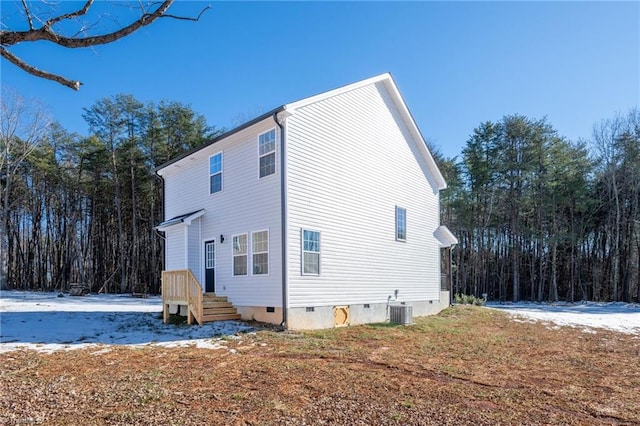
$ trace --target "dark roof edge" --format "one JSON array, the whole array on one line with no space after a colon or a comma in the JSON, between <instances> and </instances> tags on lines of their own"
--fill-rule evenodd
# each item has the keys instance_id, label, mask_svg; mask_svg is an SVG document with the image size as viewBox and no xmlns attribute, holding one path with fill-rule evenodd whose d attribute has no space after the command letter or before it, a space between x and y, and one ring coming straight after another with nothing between
<instances>
[{"instance_id":1,"label":"dark roof edge","mask_svg":"<svg viewBox=\"0 0 640 426\"><path fill-rule=\"evenodd\" d=\"M167 162L155 168L153 172L157 172L209 146L245 129L278 113L284 111L286 105L282 105L251 120L220 135L212 139L200 146L189 150Z\"/></svg>"}]
</instances>

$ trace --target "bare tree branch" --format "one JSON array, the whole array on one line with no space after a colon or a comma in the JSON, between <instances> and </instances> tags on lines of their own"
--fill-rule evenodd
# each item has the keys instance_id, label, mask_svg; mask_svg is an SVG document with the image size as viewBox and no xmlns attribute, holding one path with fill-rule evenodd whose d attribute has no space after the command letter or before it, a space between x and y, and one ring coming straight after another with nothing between
<instances>
[{"instance_id":1,"label":"bare tree branch","mask_svg":"<svg viewBox=\"0 0 640 426\"><path fill-rule=\"evenodd\" d=\"M61 16L47 21L43 27L37 30L19 31L4 31L0 32L0 44L3 46L10 46L21 42L32 41L49 41L67 48L80 48L110 43L124 37L145 26L150 24L165 13L174 0L166 0L152 13L145 13L138 19L129 25L111 33L101 35L78 38L74 38L66 37L52 30L51 24L58 22L62 19L66 19L84 14L92 4L94 0L89 0L82 10Z\"/></svg>"},{"instance_id":2,"label":"bare tree branch","mask_svg":"<svg viewBox=\"0 0 640 426\"><path fill-rule=\"evenodd\" d=\"M22 0L22 2L27 18L29 25L30 30L32 30L34 29L33 22L29 8L26 2L26 0Z\"/></svg>"},{"instance_id":3,"label":"bare tree branch","mask_svg":"<svg viewBox=\"0 0 640 426\"><path fill-rule=\"evenodd\" d=\"M166 14L166 13L161 16L161 18L170 18L178 20L184 20L197 22L200 18L207 10L211 8L211 7L212 6L208 5L203 9L201 10L197 17L193 18L191 17L175 16L177 15Z\"/></svg>"},{"instance_id":4,"label":"bare tree branch","mask_svg":"<svg viewBox=\"0 0 640 426\"><path fill-rule=\"evenodd\" d=\"M80 81L73 81L64 77L44 71L30 65L11 53L3 47L0 46L0 55L15 65L34 76L50 80L57 82L74 90L78 90L82 84Z\"/></svg>"},{"instance_id":5,"label":"bare tree branch","mask_svg":"<svg viewBox=\"0 0 640 426\"><path fill-rule=\"evenodd\" d=\"M59 15L49 19L39 28L33 27L33 18L26 0L21 0L29 22L30 30L23 31L0 30L0 37L1 53L3 57L30 74L57 82L78 91L81 84L79 81L74 81L61 76L40 70L14 55L7 49L11 46L26 42L48 41L67 48L84 48L113 42L127 36L141 28L150 24L159 18L165 17L179 20L198 21L203 14L211 6L206 6L195 18L172 15L166 13L175 0L167 0L144 3L139 0L137 8L140 12L139 18L127 25L109 33L82 37L77 37L78 34L83 33L82 29L71 36L68 36L56 31L53 27L60 22L77 18L86 15L93 4L95 0L87 0L82 8L72 12ZM157 6L153 11L148 11L148 6ZM37 15L36 20L41 22Z\"/></svg>"},{"instance_id":6,"label":"bare tree branch","mask_svg":"<svg viewBox=\"0 0 640 426\"><path fill-rule=\"evenodd\" d=\"M72 19L86 14L89 9L93 4L94 0L88 0L83 7L79 10L71 13L65 14L58 16L46 21L43 28L51 28L52 25L63 20L68 19Z\"/></svg>"}]
</instances>

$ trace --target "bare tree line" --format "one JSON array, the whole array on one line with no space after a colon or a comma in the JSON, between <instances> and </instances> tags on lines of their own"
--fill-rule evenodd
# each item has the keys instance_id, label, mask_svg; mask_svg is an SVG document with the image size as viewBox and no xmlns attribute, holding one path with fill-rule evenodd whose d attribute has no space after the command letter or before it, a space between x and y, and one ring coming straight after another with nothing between
<instances>
[{"instance_id":1,"label":"bare tree line","mask_svg":"<svg viewBox=\"0 0 640 426\"><path fill-rule=\"evenodd\" d=\"M216 133L200 115L181 103L165 101L158 104L143 104L129 95L119 95L100 100L85 110L84 117L92 131L89 137L69 133L56 123L38 126L33 121L33 114L10 114L17 104L25 104L19 95L2 97L2 161L0 171L0 190L3 200L2 219L3 243L0 250L5 260L2 275L4 286L15 289L65 290L74 282L90 286L93 291L120 292L158 292L162 262L162 239L152 228L161 221L161 185L152 172L154 168L183 152L201 144ZM25 127L26 122L39 129L34 133L4 130Z\"/></svg>"},{"instance_id":2,"label":"bare tree line","mask_svg":"<svg viewBox=\"0 0 640 426\"><path fill-rule=\"evenodd\" d=\"M517 115L503 117L500 121L482 123L469 138L460 159L438 159L450 186L442 197L443 220L461 240L454 250L454 291L499 300L575 301L580 300L613 301L640 301L640 111L636 108L626 115L604 120L595 126L592 140L572 142L560 136L546 120L534 120Z\"/></svg>"},{"instance_id":3,"label":"bare tree line","mask_svg":"<svg viewBox=\"0 0 640 426\"><path fill-rule=\"evenodd\" d=\"M460 243L453 251L454 292L487 296L495 300L557 300L640 301L640 112L636 110L598 123L590 141L570 141L560 136L548 122L515 115L480 124L471 134L460 157L451 160L435 155L450 187L442 193L442 220L458 236ZM0 178L0 261L0 285L17 289L66 290L71 283L85 283L94 291L123 292L158 292L162 261L162 239L152 228L162 220L160 183L152 172L155 167L200 144L217 133L199 114L179 102L142 103L129 95L119 95L99 100L82 114L91 129L90 136L72 135L46 117L37 107L5 89L2 99Z\"/></svg>"}]
</instances>

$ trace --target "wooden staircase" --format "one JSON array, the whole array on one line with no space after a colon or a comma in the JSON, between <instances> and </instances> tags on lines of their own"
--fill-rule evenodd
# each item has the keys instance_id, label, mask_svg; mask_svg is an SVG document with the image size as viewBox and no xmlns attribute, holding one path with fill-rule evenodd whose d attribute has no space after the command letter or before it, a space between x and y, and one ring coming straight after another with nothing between
<instances>
[{"instance_id":1,"label":"wooden staircase","mask_svg":"<svg viewBox=\"0 0 640 426\"><path fill-rule=\"evenodd\" d=\"M236 308L228 301L226 296L217 296L213 293L203 293L202 310L202 323L207 322L225 320L238 320L242 317L237 312Z\"/></svg>"},{"instance_id":2,"label":"wooden staircase","mask_svg":"<svg viewBox=\"0 0 640 426\"><path fill-rule=\"evenodd\" d=\"M187 305L187 323L192 324L194 320L201 325L205 322L228 320L240 320L241 316L226 297L217 296L212 293L203 293L202 287L193 273L188 270L182 270L162 271L162 278L163 319L166 324L169 319L169 309L170 305Z\"/></svg>"}]
</instances>

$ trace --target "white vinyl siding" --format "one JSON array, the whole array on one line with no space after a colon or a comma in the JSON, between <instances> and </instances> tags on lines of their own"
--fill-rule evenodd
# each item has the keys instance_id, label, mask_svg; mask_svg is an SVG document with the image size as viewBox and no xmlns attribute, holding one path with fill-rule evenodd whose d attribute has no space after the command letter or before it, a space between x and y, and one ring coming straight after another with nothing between
<instances>
[{"instance_id":1,"label":"white vinyl siding","mask_svg":"<svg viewBox=\"0 0 640 426\"><path fill-rule=\"evenodd\" d=\"M209 164L210 194L222 191L223 179L223 153L221 152L214 155L209 158Z\"/></svg>"},{"instance_id":2,"label":"white vinyl siding","mask_svg":"<svg viewBox=\"0 0 640 426\"><path fill-rule=\"evenodd\" d=\"M165 246L165 270L179 270L187 268L186 261L186 248L185 229L183 225L169 228L165 232L166 243Z\"/></svg>"},{"instance_id":3,"label":"white vinyl siding","mask_svg":"<svg viewBox=\"0 0 640 426\"><path fill-rule=\"evenodd\" d=\"M432 175L434 166L423 157L424 150L413 137L384 80L292 108L286 123L286 151L279 145L281 128L276 127L274 132L275 150L262 152L255 147L259 137L275 128L271 116L159 170L165 181L165 219L202 209L201 240L218 239L219 234L228 237L217 249L216 293L227 296L237 306L282 306L281 235L281 182L286 191L287 209L286 224L287 306L291 308L376 303L384 303L398 290L398 301L439 300L440 266L440 251L433 233L439 226L438 190L444 183ZM233 276L233 250L229 247L233 236L269 228L269 274ZM303 274L303 235L300 229L321 230L321 252L318 263L319 275ZM223 151L224 155L224 190L209 198L210 182L203 178L208 175L209 157ZM400 245L395 238L395 206L405 208L409 216L408 239ZM275 171L283 179L256 179L256 167L260 176L260 156L272 153L275 160ZM182 241L167 237L167 256L186 250L187 241L183 233ZM248 236L247 271L251 266L251 241ZM169 248L172 240L176 241L175 247ZM287 162L279 163L281 155ZM199 255L203 260L201 243Z\"/></svg>"},{"instance_id":4,"label":"white vinyl siding","mask_svg":"<svg viewBox=\"0 0 640 426\"><path fill-rule=\"evenodd\" d=\"M263 231L253 232L251 237L252 243L252 267L253 275L265 275L269 273L269 234L268 230Z\"/></svg>"},{"instance_id":5,"label":"white vinyl siding","mask_svg":"<svg viewBox=\"0 0 640 426\"><path fill-rule=\"evenodd\" d=\"M166 240L165 249L165 270L177 270L190 269L199 280L201 275L200 232L200 221L198 217L189 224L181 223L175 225L165 230L165 236Z\"/></svg>"},{"instance_id":6,"label":"white vinyl siding","mask_svg":"<svg viewBox=\"0 0 640 426\"><path fill-rule=\"evenodd\" d=\"M275 128L269 131L260 135L258 139L259 163L259 177L262 178L276 173L276 143Z\"/></svg>"},{"instance_id":7,"label":"white vinyl siding","mask_svg":"<svg viewBox=\"0 0 640 426\"><path fill-rule=\"evenodd\" d=\"M202 285L204 285L203 281L202 270L203 258L202 251L202 242L200 237L201 225L200 217L190 222L190 225L185 225L187 232L187 238L188 248L187 252L188 260L188 268L193 272L194 276L198 278Z\"/></svg>"},{"instance_id":8,"label":"white vinyl siding","mask_svg":"<svg viewBox=\"0 0 640 426\"><path fill-rule=\"evenodd\" d=\"M302 232L302 245L301 249L302 253L302 275L320 275L320 232L303 229Z\"/></svg>"},{"instance_id":9,"label":"white vinyl siding","mask_svg":"<svg viewBox=\"0 0 640 426\"><path fill-rule=\"evenodd\" d=\"M438 186L417 144L404 121L384 83L378 82L297 108L287 120L288 256L289 289L288 294L290 308L346 304L383 303L398 289L398 301L425 300L438 300L440 296L440 251L433 233L439 226ZM301 229L322 230L321 274L316 276L304 274L300 251L303 244ZM405 243L398 244L395 233L395 206L402 206L409 214L410 234Z\"/></svg>"},{"instance_id":10,"label":"white vinyl siding","mask_svg":"<svg viewBox=\"0 0 640 426\"><path fill-rule=\"evenodd\" d=\"M189 258L195 255L201 260L201 275L204 271L204 241L216 240L216 295L227 296L234 306L272 306L277 308L282 306L282 277L280 269L274 266L281 264L281 234L280 179L264 179L258 182L257 175L257 144L258 136L274 128L274 122L271 116L263 121L240 131L176 162L159 171L165 182L165 220L186 213L203 209L200 229L201 241L195 253L189 253ZM232 236L265 229L269 229L269 275L252 275L250 268L245 276L233 276L233 261ZM223 151L223 191L210 196L210 183L206 177L209 173L209 157ZM184 260L185 240L183 232L180 257ZM279 128L276 128L276 151L279 150ZM175 251L170 246L169 241L165 249ZM276 170L280 169L278 156ZM250 256L246 266L251 267ZM219 241L222 234L224 241Z\"/></svg>"},{"instance_id":11,"label":"white vinyl siding","mask_svg":"<svg viewBox=\"0 0 640 426\"><path fill-rule=\"evenodd\" d=\"M242 276L247 275L248 269L248 238L247 234L234 235L232 239L233 261L233 276Z\"/></svg>"}]
</instances>

